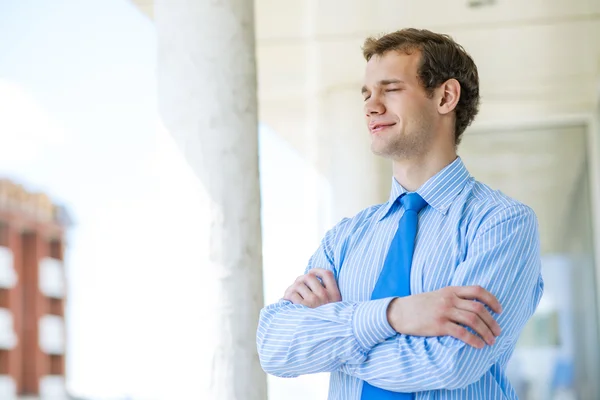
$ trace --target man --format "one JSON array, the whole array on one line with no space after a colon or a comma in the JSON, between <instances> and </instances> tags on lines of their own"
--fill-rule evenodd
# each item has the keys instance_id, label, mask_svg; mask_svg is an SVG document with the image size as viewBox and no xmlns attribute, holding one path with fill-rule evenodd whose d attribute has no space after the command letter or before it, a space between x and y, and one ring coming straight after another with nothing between
<instances>
[{"instance_id":1,"label":"man","mask_svg":"<svg viewBox=\"0 0 600 400\"><path fill-rule=\"evenodd\" d=\"M256 337L262 367L267 372L284 378L319 372L331 372L329 400L419 399L516 399L516 395L504 372L525 323L535 311L543 291L536 215L530 208L472 179L456 152L462 134L477 114L479 101L478 71L471 57L449 37L424 30L408 29L364 41L363 53L367 62L363 88L364 110L374 153L392 160L394 177L389 202L364 209L352 218L343 219L325 235L320 247L311 258L305 274L290 286L280 302L263 308Z\"/></svg>"}]
</instances>

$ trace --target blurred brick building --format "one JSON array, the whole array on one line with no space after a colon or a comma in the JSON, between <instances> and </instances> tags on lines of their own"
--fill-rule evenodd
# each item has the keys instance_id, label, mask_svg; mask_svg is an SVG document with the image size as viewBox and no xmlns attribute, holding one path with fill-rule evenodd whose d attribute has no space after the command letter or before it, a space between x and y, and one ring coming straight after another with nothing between
<instances>
[{"instance_id":1,"label":"blurred brick building","mask_svg":"<svg viewBox=\"0 0 600 400\"><path fill-rule=\"evenodd\" d=\"M65 355L66 341L64 317L66 286L63 259L65 240L65 229L68 224L63 209L53 203L46 194L28 192L22 186L8 180L0 180L0 399L12 399L24 396L45 399L66 399L65 380Z\"/></svg>"}]
</instances>

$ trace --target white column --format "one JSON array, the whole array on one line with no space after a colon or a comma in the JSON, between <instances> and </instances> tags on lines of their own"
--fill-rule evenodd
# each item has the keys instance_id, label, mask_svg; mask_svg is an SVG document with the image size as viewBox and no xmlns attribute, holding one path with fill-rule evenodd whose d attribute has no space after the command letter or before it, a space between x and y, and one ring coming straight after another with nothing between
<instances>
[{"instance_id":1,"label":"white column","mask_svg":"<svg viewBox=\"0 0 600 400\"><path fill-rule=\"evenodd\" d=\"M165 127L172 135L210 198L210 250L205 262L197 268L217 268L211 274L217 295L210 304L198 304L198 307L209 307L216 318L217 326L206 326L212 333L206 337L217 338L215 343L206 343L207 357L212 357L211 377L198 377L211 383L209 398L217 400L266 400L266 378L259 364L255 342L258 314L263 302L259 180L258 176L257 107L253 1L244 0L155 0L155 15L158 43L158 87L159 109Z\"/></svg>"}]
</instances>

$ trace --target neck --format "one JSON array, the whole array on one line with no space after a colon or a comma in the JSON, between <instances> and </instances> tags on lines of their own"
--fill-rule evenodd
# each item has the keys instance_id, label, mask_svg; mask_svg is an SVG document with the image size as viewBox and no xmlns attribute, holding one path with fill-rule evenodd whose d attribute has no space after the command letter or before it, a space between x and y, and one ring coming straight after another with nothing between
<instances>
[{"instance_id":1,"label":"neck","mask_svg":"<svg viewBox=\"0 0 600 400\"><path fill-rule=\"evenodd\" d=\"M393 174L398 183L408 191L413 192L420 188L425 182L454 161L457 157L456 151L453 147L452 150L440 151L431 151L421 156L393 160Z\"/></svg>"}]
</instances>

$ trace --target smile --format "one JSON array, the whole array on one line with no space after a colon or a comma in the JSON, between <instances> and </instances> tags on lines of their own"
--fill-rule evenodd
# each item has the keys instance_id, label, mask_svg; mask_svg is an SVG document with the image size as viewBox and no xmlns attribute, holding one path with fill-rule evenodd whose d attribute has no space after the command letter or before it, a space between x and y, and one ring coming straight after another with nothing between
<instances>
[{"instance_id":1,"label":"smile","mask_svg":"<svg viewBox=\"0 0 600 400\"><path fill-rule=\"evenodd\" d=\"M384 130L385 129L395 125L395 123L390 123L392 124L374 124L369 126L371 133L378 133Z\"/></svg>"}]
</instances>

